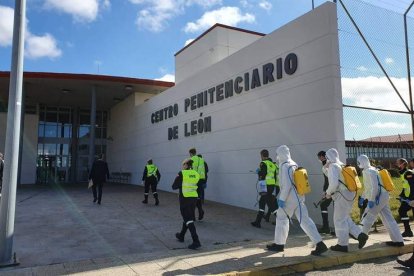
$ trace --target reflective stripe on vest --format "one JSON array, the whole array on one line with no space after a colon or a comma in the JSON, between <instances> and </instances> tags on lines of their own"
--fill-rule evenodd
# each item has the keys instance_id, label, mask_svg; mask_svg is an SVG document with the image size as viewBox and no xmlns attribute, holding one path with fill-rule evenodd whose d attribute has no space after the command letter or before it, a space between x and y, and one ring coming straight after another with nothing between
<instances>
[{"instance_id":1,"label":"reflective stripe on vest","mask_svg":"<svg viewBox=\"0 0 414 276\"><path fill-rule=\"evenodd\" d=\"M408 182L405 178L405 174L408 172L406 170L404 173L400 175L400 177L403 183L404 196L407 198L410 196L410 186Z\"/></svg>"},{"instance_id":2,"label":"reflective stripe on vest","mask_svg":"<svg viewBox=\"0 0 414 276\"><path fill-rule=\"evenodd\" d=\"M147 173L146 177L147 175L147 177L154 176L156 177L157 167L153 164L149 164L151 165L146 165Z\"/></svg>"},{"instance_id":3,"label":"reflective stripe on vest","mask_svg":"<svg viewBox=\"0 0 414 276\"><path fill-rule=\"evenodd\" d=\"M192 197L198 198L197 188L197 184L199 180L199 174L194 170L182 170L183 181L182 184L182 193L185 198Z\"/></svg>"},{"instance_id":4,"label":"reflective stripe on vest","mask_svg":"<svg viewBox=\"0 0 414 276\"><path fill-rule=\"evenodd\" d=\"M265 161L261 161L266 164L267 169L266 180L266 185L276 185L275 173L276 169L276 165L272 162L268 160L263 160Z\"/></svg>"},{"instance_id":5,"label":"reflective stripe on vest","mask_svg":"<svg viewBox=\"0 0 414 276\"><path fill-rule=\"evenodd\" d=\"M199 157L195 155L191 157L191 160L193 160L193 163L192 168L197 171L200 177L200 179L204 180L205 178L205 168L204 159Z\"/></svg>"}]
</instances>

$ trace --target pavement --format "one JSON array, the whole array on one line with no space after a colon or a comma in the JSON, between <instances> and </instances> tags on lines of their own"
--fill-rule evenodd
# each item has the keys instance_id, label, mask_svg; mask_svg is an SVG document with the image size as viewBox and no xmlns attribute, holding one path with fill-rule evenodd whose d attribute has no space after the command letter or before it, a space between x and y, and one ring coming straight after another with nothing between
<instances>
[{"instance_id":1,"label":"pavement","mask_svg":"<svg viewBox=\"0 0 414 276\"><path fill-rule=\"evenodd\" d=\"M390 240L387 232L381 226L378 233L372 233L364 249L358 250L356 241L351 240L350 253L341 253L329 251L321 257L309 256L313 245L295 220L291 226L289 236L284 253L275 253L264 250L266 244L272 242L274 234L274 225L262 221L262 229L256 229L249 224L256 216L254 211L209 201L205 203L205 218L195 224L203 247L195 251L185 248L192 242L188 232L184 243L178 242L173 235L180 230L182 221L179 211L178 197L175 193L159 192L161 204L156 207L150 195L149 204L142 204L143 194L142 187L123 184L105 184L102 205L92 203L91 191L84 185L19 187L17 197L14 247L20 266L1 268L0 275L66 275L70 274L91 275L200 275L213 274L236 275L282 275L321 269L388 256L401 255L413 251L413 238L407 239L404 247L394 248L385 246L384 242ZM336 238L329 235L323 235L324 240L328 246L336 244Z\"/></svg>"}]
</instances>

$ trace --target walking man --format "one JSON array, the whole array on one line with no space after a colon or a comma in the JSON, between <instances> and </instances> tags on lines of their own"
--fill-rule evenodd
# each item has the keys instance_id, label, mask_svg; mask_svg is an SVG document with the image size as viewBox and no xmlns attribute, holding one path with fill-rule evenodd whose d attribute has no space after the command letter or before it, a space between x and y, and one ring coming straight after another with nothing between
<instances>
[{"instance_id":1,"label":"walking man","mask_svg":"<svg viewBox=\"0 0 414 276\"><path fill-rule=\"evenodd\" d=\"M104 155L100 154L98 158L98 160L95 160L92 166L92 168L89 175L89 180L91 180L92 178L93 184L92 189L94 198L93 203L98 202L96 203L101 204L103 183L109 178L109 171L107 163L104 160Z\"/></svg>"},{"instance_id":2,"label":"walking man","mask_svg":"<svg viewBox=\"0 0 414 276\"><path fill-rule=\"evenodd\" d=\"M199 181L199 176L198 172L192 169L193 160L189 159L184 160L182 166L182 170L178 174L173 183L172 187L173 191L179 189L179 193L180 211L183 219L182 228L180 232L175 234L178 241L183 242L187 229L190 231L192 237L193 243L188 246L189 249L198 249L201 245L196 230L194 223L195 219L195 209L198 196L197 192L197 188Z\"/></svg>"},{"instance_id":3,"label":"walking man","mask_svg":"<svg viewBox=\"0 0 414 276\"><path fill-rule=\"evenodd\" d=\"M159 205L159 200L157 190L157 185L161 177L159 170L155 164L154 165L152 159L149 159L146 166L145 166L142 178L143 184L145 185L144 192L144 201L143 199L142 203L147 204L148 202L149 189L151 188L152 193L155 200L155 205Z\"/></svg>"}]
</instances>

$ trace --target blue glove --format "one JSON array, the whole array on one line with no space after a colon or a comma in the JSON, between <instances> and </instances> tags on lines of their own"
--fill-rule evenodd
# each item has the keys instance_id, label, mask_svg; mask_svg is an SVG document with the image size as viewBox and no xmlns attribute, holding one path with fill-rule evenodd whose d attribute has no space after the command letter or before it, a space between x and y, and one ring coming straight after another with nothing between
<instances>
[{"instance_id":1,"label":"blue glove","mask_svg":"<svg viewBox=\"0 0 414 276\"><path fill-rule=\"evenodd\" d=\"M279 208L285 208L286 206L286 205L285 201L278 199L277 201Z\"/></svg>"},{"instance_id":2,"label":"blue glove","mask_svg":"<svg viewBox=\"0 0 414 276\"><path fill-rule=\"evenodd\" d=\"M361 209L364 204L364 200L366 200L362 197L360 197L358 201L358 205Z\"/></svg>"},{"instance_id":3,"label":"blue glove","mask_svg":"<svg viewBox=\"0 0 414 276\"><path fill-rule=\"evenodd\" d=\"M257 174L261 171L260 170L258 167L256 170L256 174Z\"/></svg>"},{"instance_id":4,"label":"blue glove","mask_svg":"<svg viewBox=\"0 0 414 276\"><path fill-rule=\"evenodd\" d=\"M373 202L375 201L368 201L368 208L371 208L369 209L373 208L375 203Z\"/></svg>"}]
</instances>

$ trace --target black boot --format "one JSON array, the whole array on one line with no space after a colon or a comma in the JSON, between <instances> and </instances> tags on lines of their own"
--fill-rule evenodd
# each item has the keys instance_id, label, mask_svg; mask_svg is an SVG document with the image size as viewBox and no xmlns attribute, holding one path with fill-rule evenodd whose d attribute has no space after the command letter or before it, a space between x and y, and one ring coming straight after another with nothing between
<instances>
[{"instance_id":1,"label":"black boot","mask_svg":"<svg viewBox=\"0 0 414 276\"><path fill-rule=\"evenodd\" d=\"M144 201L143 199L142 203L147 204L148 202L148 195L144 195Z\"/></svg>"},{"instance_id":2,"label":"black boot","mask_svg":"<svg viewBox=\"0 0 414 276\"><path fill-rule=\"evenodd\" d=\"M265 247L267 247L267 250L277 252L283 252L284 250L284 245L281 245L273 243L271 244L269 244Z\"/></svg>"},{"instance_id":3,"label":"black boot","mask_svg":"<svg viewBox=\"0 0 414 276\"><path fill-rule=\"evenodd\" d=\"M387 241L386 244L387 246L396 247L402 247L404 246L404 242L397 242L391 241Z\"/></svg>"},{"instance_id":4,"label":"black boot","mask_svg":"<svg viewBox=\"0 0 414 276\"><path fill-rule=\"evenodd\" d=\"M189 249L193 249L194 250L202 246L201 245L201 244L198 237L194 223L190 223L188 226L188 228L190 231L193 241L193 243L188 246Z\"/></svg>"},{"instance_id":5,"label":"black boot","mask_svg":"<svg viewBox=\"0 0 414 276\"><path fill-rule=\"evenodd\" d=\"M271 209L270 211L270 208L264 217L264 219L266 222L270 222Z\"/></svg>"},{"instance_id":6,"label":"black boot","mask_svg":"<svg viewBox=\"0 0 414 276\"><path fill-rule=\"evenodd\" d=\"M183 242L184 242L184 237L187 230L187 226L185 222L183 222L181 231L180 233L176 233L175 235L178 241Z\"/></svg>"},{"instance_id":7,"label":"black boot","mask_svg":"<svg viewBox=\"0 0 414 276\"><path fill-rule=\"evenodd\" d=\"M257 228L261 228L261 220L263 216L264 212L263 211L259 211L257 215L256 220L253 222L251 222L251 225Z\"/></svg>"},{"instance_id":8,"label":"black boot","mask_svg":"<svg viewBox=\"0 0 414 276\"><path fill-rule=\"evenodd\" d=\"M155 201L155 205L158 206L159 204L158 193L153 193L153 194Z\"/></svg>"},{"instance_id":9,"label":"black boot","mask_svg":"<svg viewBox=\"0 0 414 276\"><path fill-rule=\"evenodd\" d=\"M315 250L311 251L311 255L317 256L321 256L320 255L328 250L327 246L325 245L323 241L322 241L318 243L317 242Z\"/></svg>"},{"instance_id":10,"label":"black boot","mask_svg":"<svg viewBox=\"0 0 414 276\"><path fill-rule=\"evenodd\" d=\"M318 231L319 233L326 234L330 234L329 221L328 217L328 213L322 213L323 224L322 228L319 228Z\"/></svg>"},{"instance_id":11,"label":"black boot","mask_svg":"<svg viewBox=\"0 0 414 276\"><path fill-rule=\"evenodd\" d=\"M409 259L404 261L400 260L397 259L397 262L402 265L411 269L414 270L414 253Z\"/></svg>"},{"instance_id":12,"label":"black boot","mask_svg":"<svg viewBox=\"0 0 414 276\"><path fill-rule=\"evenodd\" d=\"M410 220L403 220L404 228L405 229L403 233L402 234L403 237L413 237L413 233L410 226L409 221Z\"/></svg>"},{"instance_id":13,"label":"black boot","mask_svg":"<svg viewBox=\"0 0 414 276\"><path fill-rule=\"evenodd\" d=\"M368 235L364 233L360 233L362 234L359 234L358 239L358 244L359 242L358 248L361 249L364 247L368 239Z\"/></svg>"},{"instance_id":14,"label":"black boot","mask_svg":"<svg viewBox=\"0 0 414 276\"><path fill-rule=\"evenodd\" d=\"M348 246L342 246L338 244L333 246L332 246L329 248L333 251L344 252L348 252Z\"/></svg>"}]
</instances>

